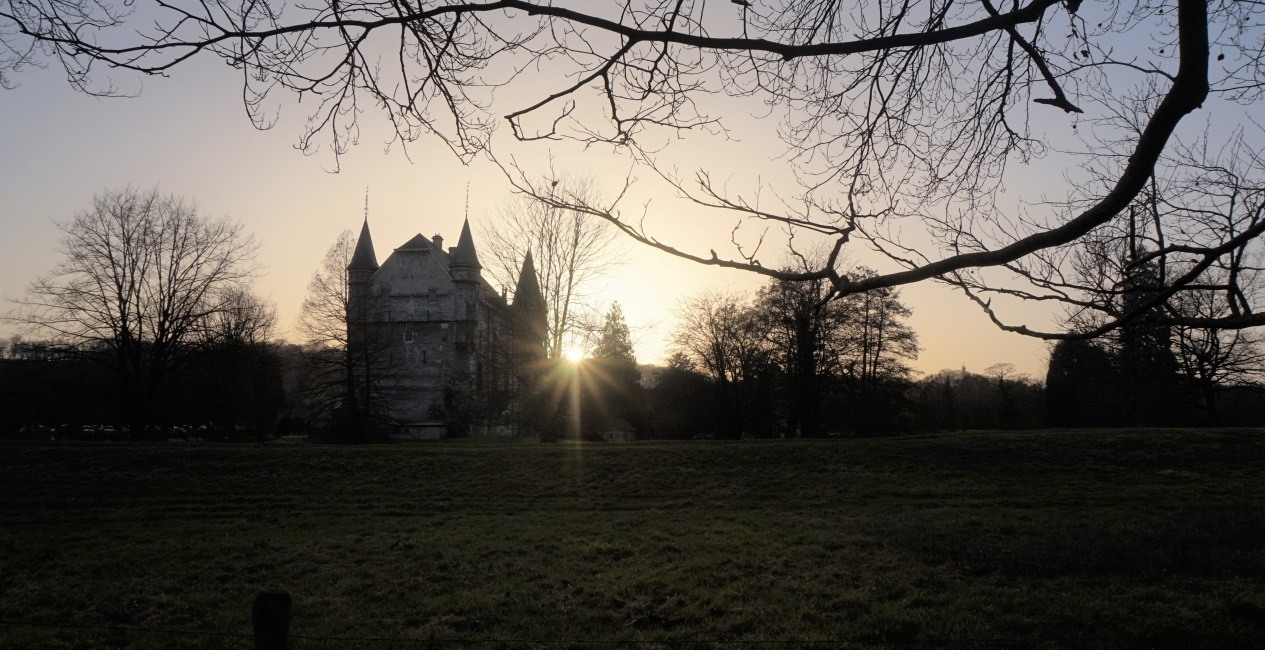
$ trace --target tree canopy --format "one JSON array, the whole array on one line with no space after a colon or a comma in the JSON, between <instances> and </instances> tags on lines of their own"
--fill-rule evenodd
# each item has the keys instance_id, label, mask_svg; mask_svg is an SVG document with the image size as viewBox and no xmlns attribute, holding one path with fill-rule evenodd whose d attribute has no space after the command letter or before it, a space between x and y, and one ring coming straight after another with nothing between
<instances>
[{"instance_id":1,"label":"tree canopy","mask_svg":"<svg viewBox=\"0 0 1265 650\"><path fill-rule=\"evenodd\" d=\"M249 292L247 286L255 271L255 243L239 224L228 219L204 216L192 201L150 190L128 187L96 194L92 205L58 226L63 233L57 251L63 259L49 272L34 281L6 319L26 326L29 333L67 354L72 354L104 366L112 377L124 419L135 435L163 418L161 412L171 397L173 376L206 350L224 344L247 346L267 340L274 320L272 308Z\"/></svg>"},{"instance_id":2,"label":"tree canopy","mask_svg":"<svg viewBox=\"0 0 1265 650\"><path fill-rule=\"evenodd\" d=\"M1106 316L1094 331L1046 332L1011 321L1005 308L1017 300L1080 305L1083 287L1065 280L1075 249L1097 231L1117 225L1149 184L1166 196L1204 180L1238 191L1209 193L1201 203L1156 211L1155 236L1164 242L1149 255L1174 269L1154 298L1161 301L1192 287L1212 286L1234 302L1245 296L1237 269L1250 259L1264 227L1260 127L1249 118L1265 87L1265 4L1232 0L1165 0L1153 2L890 0L823 3L810 0L610 0L586 3L521 0L411 2L173 3L144 0L119 6L87 0L3 0L0 4L0 84L13 85L21 68L51 60L64 67L72 84L89 92L116 93L110 70L172 75L187 59L217 57L241 71L245 107L258 126L271 126L277 92L315 100L299 143L307 151L326 141L336 156L357 138L357 120L374 105L403 144L433 134L464 159L488 152L498 115L520 142L572 139L587 145L613 144L673 191L734 221L718 227L710 250L690 248L650 228L621 203L626 191L599 202L555 189L557 178L515 166L513 155L494 155L518 190L545 205L602 217L635 240L685 259L792 280L826 279L844 296L931 279L962 290L1005 329L1054 339L1097 335L1147 313L1148 306ZM687 131L737 138L730 125L748 115L752 105L761 106L787 147L776 163L788 165L800 187L777 198L728 188L725 169L678 173L672 142ZM827 241L831 253L814 268L789 271L760 263L765 232ZM874 275L842 273L840 261L857 246L878 251L887 261ZM1018 189L1016 168L1043 157L1062 169ZM1218 326L1243 327L1265 323L1249 305L1215 318ZM1205 142L1185 124L1194 121L1213 124ZM1223 227L1199 228L1211 216L1228 217ZM1204 179L1187 167L1196 149Z\"/></svg>"}]
</instances>

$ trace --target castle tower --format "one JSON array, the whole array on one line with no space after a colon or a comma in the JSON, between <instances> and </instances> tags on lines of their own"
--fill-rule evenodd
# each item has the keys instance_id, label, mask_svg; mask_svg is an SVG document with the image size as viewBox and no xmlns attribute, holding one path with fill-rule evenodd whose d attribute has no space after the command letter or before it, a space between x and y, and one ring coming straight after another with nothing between
<instances>
[{"instance_id":1,"label":"castle tower","mask_svg":"<svg viewBox=\"0 0 1265 650\"><path fill-rule=\"evenodd\" d=\"M546 356L548 331L547 322L547 308L538 280L531 251L526 254L515 291L512 309L515 314L517 347L525 361L543 360Z\"/></svg>"},{"instance_id":2,"label":"castle tower","mask_svg":"<svg viewBox=\"0 0 1265 650\"><path fill-rule=\"evenodd\" d=\"M376 257L367 220L367 209L366 216L352 257L347 267L348 301L348 323L361 321L368 315L362 312L366 309L366 299L372 277L379 267Z\"/></svg>"},{"instance_id":3,"label":"castle tower","mask_svg":"<svg viewBox=\"0 0 1265 650\"><path fill-rule=\"evenodd\" d=\"M478 295L482 268L477 256L468 220L465 219L457 245L453 251L449 267L450 272L457 289L457 317L467 320L475 320L477 313Z\"/></svg>"},{"instance_id":4,"label":"castle tower","mask_svg":"<svg viewBox=\"0 0 1265 650\"><path fill-rule=\"evenodd\" d=\"M547 358L547 309L537 276L530 250L526 254L518 280L511 309L511 316L513 327L512 347L515 383L514 389L519 433L537 433L543 441L557 440L559 405L548 388L550 365Z\"/></svg>"}]
</instances>

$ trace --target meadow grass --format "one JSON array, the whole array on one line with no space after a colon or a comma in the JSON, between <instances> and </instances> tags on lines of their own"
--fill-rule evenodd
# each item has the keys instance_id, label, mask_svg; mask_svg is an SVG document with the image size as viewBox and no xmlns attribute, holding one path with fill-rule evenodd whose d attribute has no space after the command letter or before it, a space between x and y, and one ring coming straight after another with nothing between
<instances>
[{"instance_id":1,"label":"meadow grass","mask_svg":"<svg viewBox=\"0 0 1265 650\"><path fill-rule=\"evenodd\" d=\"M249 638L171 634L156 629L249 634L251 599L268 585L293 593L295 637L392 638L366 645L389 648L406 643L499 646L681 644L808 642L841 645L1042 643L1056 645L1260 645L1265 643L1265 433L1239 430L1114 430L950 434L865 440L601 444L470 441L372 446L148 444L4 444L0 455L0 647L248 647ZM291 647L343 647L353 642L295 638ZM103 626L50 628L27 623Z\"/></svg>"}]
</instances>

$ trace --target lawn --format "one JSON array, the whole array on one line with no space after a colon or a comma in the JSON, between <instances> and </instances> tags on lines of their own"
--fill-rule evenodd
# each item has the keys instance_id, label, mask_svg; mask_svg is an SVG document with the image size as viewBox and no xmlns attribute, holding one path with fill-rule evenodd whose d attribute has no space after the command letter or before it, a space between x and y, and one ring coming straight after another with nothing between
<instances>
[{"instance_id":1,"label":"lawn","mask_svg":"<svg viewBox=\"0 0 1265 650\"><path fill-rule=\"evenodd\" d=\"M471 441L376 446L157 444L7 444L0 447L0 647L247 647L254 593L274 584L293 593L292 647L342 647L351 643L313 637L390 639L356 645L391 648L406 642L493 646L588 645L596 641L661 645L731 642L821 642L832 645L1053 643L1066 646L1183 644L1258 646L1265 643L1265 433L1258 431L1124 431L965 433L867 440L589 444Z\"/></svg>"}]
</instances>

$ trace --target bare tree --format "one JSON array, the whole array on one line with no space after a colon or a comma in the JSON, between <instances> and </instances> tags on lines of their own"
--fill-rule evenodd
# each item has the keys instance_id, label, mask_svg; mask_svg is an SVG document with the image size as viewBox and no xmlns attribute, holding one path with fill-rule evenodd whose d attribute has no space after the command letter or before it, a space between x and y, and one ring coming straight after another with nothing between
<instances>
[{"instance_id":1,"label":"bare tree","mask_svg":"<svg viewBox=\"0 0 1265 650\"><path fill-rule=\"evenodd\" d=\"M274 306L245 288L238 288L226 292L221 296L217 310L208 316L204 329L205 348L188 372L188 414L197 414L196 420L215 424L219 436L236 438L242 434L242 427L260 441L272 431L285 397L278 347L274 340L276 314Z\"/></svg>"},{"instance_id":2,"label":"bare tree","mask_svg":"<svg viewBox=\"0 0 1265 650\"><path fill-rule=\"evenodd\" d=\"M771 351L767 345L768 323L738 295L712 291L698 294L684 301L678 311L678 325L673 338L674 346L700 368L712 381L721 436L737 438L758 428L759 415L768 416L770 394L760 386L760 381L772 366Z\"/></svg>"},{"instance_id":3,"label":"bare tree","mask_svg":"<svg viewBox=\"0 0 1265 650\"><path fill-rule=\"evenodd\" d=\"M519 141L574 139L587 144L614 143L682 195L733 219L710 250L680 248L621 209L622 192L602 203L554 190L553 178L504 167L520 191L553 208L578 210L608 220L633 239L684 259L792 280L827 279L844 295L940 278L966 291L1001 324L1028 335L1041 332L1009 323L990 291L1023 300L1042 299L1031 287L1064 272L1058 252L1120 216L1170 161L1180 126L1200 108L1220 124L1247 125L1246 113L1265 90L1265 59L1260 46L1265 5L1232 0L1093 3L1065 0L966 3L948 0L709 2L705 0L616 0L582 7L537 0L407 2L387 4L366 0L298 5L278 2L116 5L85 0L6 0L0 7L1 69L10 73L34 60L55 59L79 88L108 93L116 87L96 74L104 68L165 75L190 58L215 55L241 70L246 108L259 126L272 124L268 95L278 89L317 98L300 145L309 150L327 136L336 155L356 139L356 117L367 103L377 105L405 144L432 133L467 159L488 147L496 98L520 94L491 92L517 81L532 98L500 112ZM661 145L687 129L726 134L726 119L713 94L763 103L788 148L784 158L803 184L796 196L762 203L755 191L730 191L720 170L678 176ZM1090 189L1068 201L1018 207L1004 197L1010 166L1050 154L1060 130L1084 137L1083 151L1057 152L1073 187ZM759 262L761 235L768 228L829 240L832 253L818 268L788 272ZM1200 282L1198 271L1239 252L1262 234L1252 227L1212 241L1161 247L1153 254L1189 260L1188 270L1171 278L1174 287ZM868 245L889 256L881 272L863 276L838 272L836 263L847 245ZM1236 328L1265 323L1254 311L1220 319ZM1086 183L1077 171L1098 160L1105 174L1101 183ZM1130 320L1126 312L1100 324L1108 330Z\"/></svg>"},{"instance_id":4,"label":"bare tree","mask_svg":"<svg viewBox=\"0 0 1265 650\"><path fill-rule=\"evenodd\" d=\"M770 342L776 353L776 360L787 380L787 397L790 402L786 420L788 436L818 437L826 434L823 407L833 381L842 375L844 354L855 343L848 338L851 315L847 301L837 299L831 284L822 278L799 282L774 280L763 288L756 299L755 307L767 322ZM797 258L801 267L813 264L811 258Z\"/></svg>"},{"instance_id":5,"label":"bare tree","mask_svg":"<svg viewBox=\"0 0 1265 650\"><path fill-rule=\"evenodd\" d=\"M1227 330L1213 327L1182 326L1174 328L1173 344L1178 368L1183 378L1198 396L1209 422L1219 424L1218 395L1223 389L1256 386L1265 376L1265 351L1258 336L1251 332L1242 330ZM1227 315L1230 307L1215 291L1183 292L1173 306L1178 312L1195 320L1216 320Z\"/></svg>"},{"instance_id":6,"label":"bare tree","mask_svg":"<svg viewBox=\"0 0 1265 650\"><path fill-rule=\"evenodd\" d=\"M144 426L160 418L159 410L169 378L211 339L213 322L229 317L244 284L253 274L256 245L239 224L224 218L214 219L201 215L194 204L181 198L129 187L95 195L92 206L62 225L58 251L65 259L50 272L33 282L9 319L26 325L35 335L107 365L116 378L125 421L134 436L142 434Z\"/></svg>"},{"instance_id":7,"label":"bare tree","mask_svg":"<svg viewBox=\"0 0 1265 650\"><path fill-rule=\"evenodd\" d=\"M390 325L378 315L385 310L387 298L382 291L369 286L363 296L354 296L349 284L348 269L356 249L356 238L350 230L344 230L328 250L309 283L298 321L298 329L303 338L310 371L306 378L309 404L320 414L330 419L335 437L348 442L362 442L387 423L390 413L389 385L398 367L391 346Z\"/></svg>"},{"instance_id":8,"label":"bare tree","mask_svg":"<svg viewBox=\"0 0 1265 650\"><path fill-rule=\"evenodd\" d=\"M675 348L712 380L720 421L730 435L771 433L774 385L782 385L788 397L784 414L787 435L824 436L828 425L847 421L861 434L897 427L901 396L914 374L909 364L919 352L917 336L907 322L911 312L894 289L880 289L838 298L825 280L800 282L774 281L750 302L735 294L712 291L695 295L681 304L673 340ZM862 276L870 271L861 267L852 272Z\"/></svg>"},{"instance_id":9,"label":"bare tree","mask_svg":"<svg viewBox=\"0 0 1265 650\"><path fill-rule=\"evenodd\" d=\"M484 228L481 234L482 247L490 261L488 272L503 286L515 286L526 255L531 251L547 310L548 337L546 343L547 358L558 358L596 327L598 315L592 297L599 279L620 265L622 258L618 232L602 219L583 212L551 206L519 196L503 205L494 223ZM566 176L556 181L555 191L592 201L596 195L595 182L590 178Z\"/></svg>"},{"instance_id":10,"label":"bare tree","mask_svg":"<svg viewBox=\"0 0 1265 650\"><path fill-rule=\"evenodd\" d=\"M998 408L999 419L1002 427L1008 429L1016 429L1019 413L1014 389L1022 383L1027 383L1027 377L1016 374L1015 365L1008 363L996 363L985 369L984 374L996 382L997 394L999 399Z\"/></svg>"},{"instance_id":11,"label":"bare tree","mask_svg":"<svg viewBox=\"0 0 1265 650\"><path fill-rule=\"evenodd\" d=\"M347 270L355 251L356 241L354 233L350 230L344 230L329 248L308 284L308 292L302 304L297 328L308 346L327 346L345 348L347 344L347 318L349 307L349 296Z\"/></svg>"},{"instance_id":12,"label":"bare tree","mask_svg":"<svg viewBox=\"0 0 1265 650\"><path fill-rule=\"evenodd\" d=\"M223 292L219 297L219 303L214 312L208 315L208 321L203 327L207 340L214 343L239 343L247 345L257 345L271 342L275 338L277 317L275 306L244 287L235 287Z\"/></svg>"},{"instance_id":13,"label":"bare tree","mask_svg":"<svg viewBox=\"0 0 1265 650\"><path fill-rule=\"evenodd\" d=\"M1023 287L994 287L978 273L958 273L951 278L1004 329L1049 339L1127 337L1127 324L1140 320L1167 327L1242 328L1262 324L1253 306L1260 301L1261 235L1265 230L1265 158L1240 134L1223 148L1215 148L1207 133L1192 144L1178 144L1128 207L1071 244L1040 252L1008 268L1025 283ZM1063 305L1065 332L1043 331L1006 322L992 303L997 297ZM1224 309L1200 314L1175 308L1187 294L1213 293ZM1094 199L1093 186L1062 206L1067 211ZM1105 182L1111 177L1101 168L1093 170L1091 185Z\"/></svg>"},{"instance_id":14,"label":"bare tree","mask_svg":"<svg viewBox=\"0 0 1265 650\"><path fill-rule=\"evenodd\" d=\"M853 406L856 418L855 426L860 433L870 433L879 429L889 429L896 424L890 420L896 412L896 398L914 373L909 363L917 358L919 350L917 335L906 321L913 312L900 300L899 291L885 287L846 296L844 310L850 315L846 337L850 344L843 357L844 372L853 390ZM858 267L853 273L860 278L873 273L865 267ZM889 421L879 421L879 415L887 417Z\"/></svg>"},{"instance_id":15,"label":"bare tree","mask_svg":"<svg viewBox=\"0 0 1265 650\"><path fill-rule=\"evenodd\" d=\"M1265 162L1241 135L1219 149L1206 134L1191 145L1178 145L1126 210L1071 245L1037 254L1012 268L1028 282L1024 290L989 287L978 277L957 276L962 286L1003 328L1055 339L1101 337L1115 368L1116 417L1127 423L1165 423L1178 416L1183 388L1191 388L1215 422L1217 386L1249 383L1257 379L1254 336L1236 330L1259 322L1253 306L1260 301L1262 285L1260 232L1265 231ZM1013 326L999 319L990 302L997 297L1036 300L1064 307L1064 332L1048 332ZM1102 169L1093 171L1098 183L1108 177ZM1111 121L1129 126L1124 116L1114 116ZM1092 201L1093 187L1078 201Z\"/></svg>"}]
</instances>

